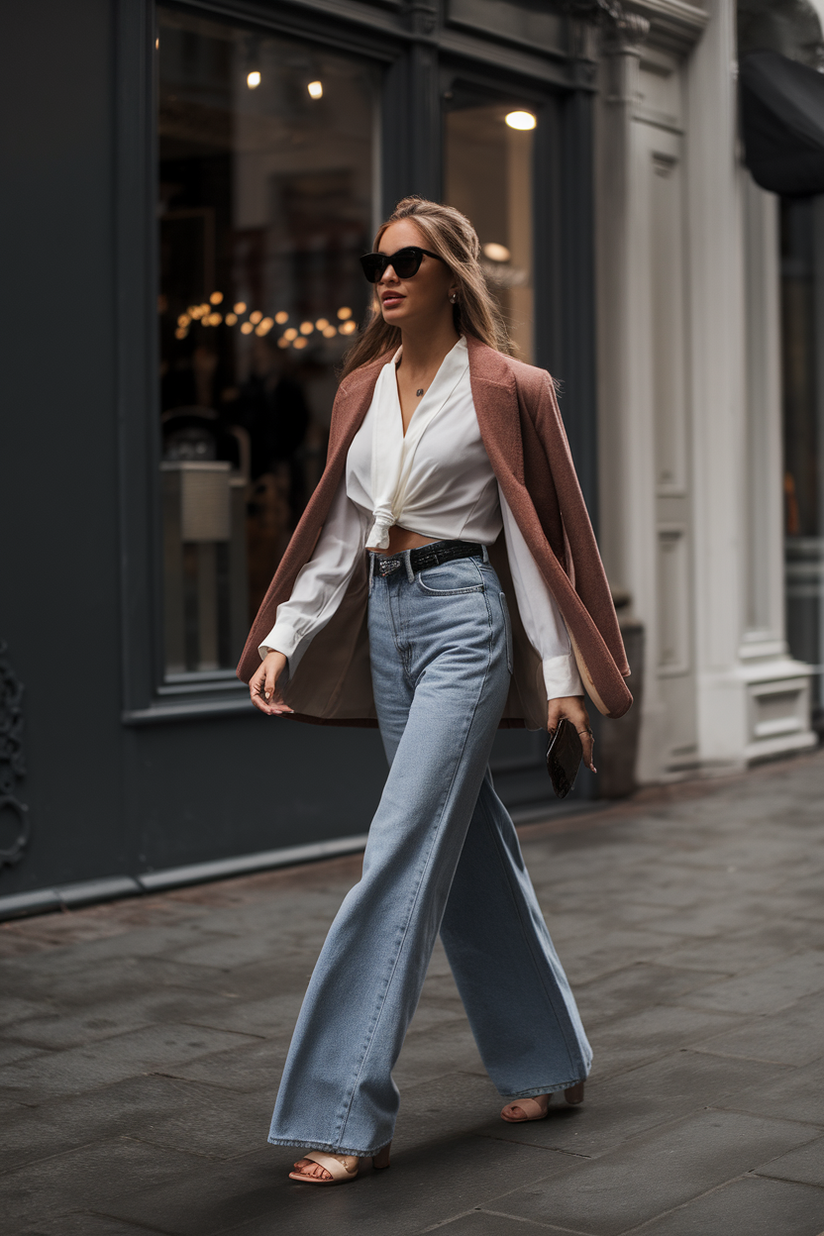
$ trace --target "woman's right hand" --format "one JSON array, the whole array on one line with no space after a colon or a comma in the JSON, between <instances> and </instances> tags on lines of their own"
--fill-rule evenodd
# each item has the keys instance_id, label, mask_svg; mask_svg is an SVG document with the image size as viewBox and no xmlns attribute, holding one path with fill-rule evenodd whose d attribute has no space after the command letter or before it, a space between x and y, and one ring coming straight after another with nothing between
<instances>
[{"instance_id":1,"label":"woman's right hand","mask_svg":"<svg viewBox=\"0 0 824 1236\"><path fill-rule=\"evenodd\" d=\"M284 702L277 684L280 676L287 663L287 656L277 651L270 651L252 677L249 683L250 695L252 702L258 710L269 716L288 715L294 711Z\"/></svg>"}]
</instances>

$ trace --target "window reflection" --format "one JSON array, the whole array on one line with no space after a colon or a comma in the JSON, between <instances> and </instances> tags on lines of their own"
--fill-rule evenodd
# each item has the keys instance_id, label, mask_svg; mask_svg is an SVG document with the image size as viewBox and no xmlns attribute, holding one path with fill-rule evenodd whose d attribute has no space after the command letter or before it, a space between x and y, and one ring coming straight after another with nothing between
<instances>
[{"instance_id":1,"label":"window reflection","mask_svg":"<svg viewBox=\"0 0 824 1236\"><path fill-rule=\"evenodd\" d=\"M356 259L369 248L372 229L374 74L367 64L289 39L255 34L235 26L161 9L159 19L159 157L161 405L166 661L167 677L233 668L252 617L322 470L338 365L367 307L368 291Z\"/></svg>"},{"instance_id":2,"label":"window reflection","mask_svg":"<svg viewBox=\"0 0 824 1236\"><path fill-rule=\"evenodd\" d=\"M518 357L530 363L533 359L533 258L532 229L534 112L513 104L491 103L456 87L448 94L444 122L444 172L445 200L465 213L473 223L483 246L482 260L489 283L498 296Z\"/></svg>"},{"instance_id":3,"label":"window reflection","mask_svg":"<svg viewBox=\"0 0 824 1236\"><path fill-rule=\"evenodd\" d=\"M787 636L792 655L816 667L814 682L814 720L820 725L824 707L824 676L820 670L824 655L824 352L820 341L824 323L824 197L783 198L781 203L782 345L783 381L785 550L787 578Z\"/></svg>"}]
</instances>

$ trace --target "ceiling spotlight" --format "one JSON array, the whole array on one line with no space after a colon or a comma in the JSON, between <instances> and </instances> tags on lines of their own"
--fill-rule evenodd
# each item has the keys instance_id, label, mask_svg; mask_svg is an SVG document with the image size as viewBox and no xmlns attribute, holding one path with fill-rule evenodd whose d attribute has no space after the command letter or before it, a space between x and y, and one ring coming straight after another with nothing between
<instances>
[{"instance_id":1,"label":"ceiling spotlight","mask_svg":"<svg viewBox=\"0 0 824 1236\"><path fill-rule=\"evenodd\" d=\"M535 115L526 111L514 111L506 114L505 121L508 126L516 130L531 130L535 128L537 123Z\"/></svg>"},{"instance_id":2,"label":"ceiling spotlight","mask_svg":"<svg viewBox=\"0 0 824 1236\"><path fill-rule=\"evenodd\" d=\"M489 242L482 246L482 251L485 257L492 261L502 263L510 261L511 255L510 250L505 246L501 244L493 242Z\"/></svg>"},{"instance_id":3,"label":"ceiling spotlight","mask_svg":"<svg viewBox=\"0 0 824 1236\"><path fill-rule=\"evenodd\" d=\"M253 89L257 88L261 82L261 75L260 71L255 70L249 72L246 79L248 88Z\"/></svg>"},{"instance_id":4,"label":"ceiling spotlight","mask_svg":"<svg viewBox=\"0 0 824 1236\"><path fill-rule=\"evenodd\" d=\"M309 94L311 98L316 100L321 98L323 94L323 86L321 81L317 80L308 83L307 88Z\"/></svg>"}]
</instances>

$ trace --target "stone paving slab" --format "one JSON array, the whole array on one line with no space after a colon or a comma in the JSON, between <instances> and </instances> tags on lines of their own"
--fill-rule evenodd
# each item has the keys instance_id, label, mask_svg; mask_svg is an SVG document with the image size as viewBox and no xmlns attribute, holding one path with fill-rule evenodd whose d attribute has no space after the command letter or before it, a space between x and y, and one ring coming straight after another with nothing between
<instances>
[{"instance_id":1,"label":"stone paving slab","mask_svg":"<svg viewBox=\"0 0 824 1236\"><path fill-rule=\"evenodd\" d=\"M163 1234L144 1227L140 1227L105 1216L84 1211L71 1214L65 1214L56 1219L37 1223L22 1230L20 1236L148 1236L163 1236Z\"/></svg>"},{"instance_id":2,"label":"stone paving slab","mask_svg":"<svg viewBox=\"0 0 824 1236\"><path fill-rule=\"evenodd\" d=\"M820 1138L756 1168L756 1175L819 1186L824 1186L824 1138Z\"/></svg>"},{"instance_id":3,"label":"stone paving slab","mask_svg":"<svg viewBox=\"0 0 824 1236\"><path fill-rule=\"evenodd\" d=\"M821 1207L820 1191L747 1176L727 1184L644 1226L641 1230L644 1236L742 1236L821 1236L824 1214Z\"/></svg>"},{"instance_id":4,"label":"stone paving slab","mask_svg":"<svg viewBox=\"0 0 824 1236\"><path fill-rule=\"evenodd\" d=\"M599 812L522 828L525 855L596 1051L585 1105L572 1109L556 1098L545 1121L509 1126L498 1119L500 1100L483 1070L442 950L436 949L420 1005L395 1072L402 1098L391 1168L340 1189L309 1188L286 1179L295 1152L265 1144L274 1093L302 994L329 923L360 868L356 856L0 925L0 1210L3 1236L411 1236L431 1231L470 1236L563 1232L591 1236L824 1236L824 810L824 752L724 780L653 790Z\"/></svg>"},{"instance_id":5,"label":"stone paving slab","mask_svg":"<svg viewBox=\"0 0 824 1236\"><path fill-rule=\"evenodd\" d=\"M744 975L715 981L706 988L690 991L684 1002L690 1006L729 1012L764 1014L780 1011L805 996L820 993L824 988L824 951L806 950L759 970L753 970Z\"/></svg>"},{"instance_id":6,"label":"stone paving slab","mask_svg":"<svg viewBox=\"0 0 824 1236\"><path fill-rule=\"evenodd\" d=\"M41 1054L0 1069L0 1089L10 1097L27 1101L46 1102L58 1095L93 1089L141 1073L176 1067L223 1049L234 1051L256 1043L249 1037L195 1026L170 1024L165 1026L149 1027L102 1041L88 1047L78 1047L51 1054Z\"/></svg>"},{"instance_id":7,"label":"stone paving slab","mask_svg":"<svg viewBox=\"0 0 824 1236\"><path fill-rule=\"evenodd\" d=\"M294 1156L285 1148L258 1150L228 1164L204 1164L191 1174L123 1195L109 1206L114 1216L187 1236L211 1236L238 1231L247 1236L281 1231L309 1236L336 1236L346 1221L371 1236L410 1236L438 1221L456 1205L463 1210L480 1196L481 1203L506 1188L514 1173L527 1179L544 1178L565 1168L568 1156L530 1147L501 1146L486 1138L463 1137L437 1143L438 1165L434 1164L431 1146L404 1153L405 1171L377 1173L366 1167L355 1196L354 1188L315 1188L310 1202L307 1188L288 1180L287 1173Z\"/></svg>"},{"instance_id":8,"label":"stone paving slab","mask_svg":"<svg viewBox=\"0 0 824 1236\"><path fill-rule=\"evenodd\" d=\"M740 1056L747 1057L769 1064L805 1065L814 1061L822 1055L821 1037L824 1024L824 995L820 994L797 1001L792 1007L792 1017L777 1014L746 1021L734 1029L707 1039L696 1046L695 1050L730 1057Z\"/></svg>"},{"instance_id":9,"label":"stone paving slab","mask_svg":"<svg viewBox=\"0 0 824 1236\"><path fill-rule=\"evenodd\" d=\"M632 1139L619 1148L569 1167L560 1177L524 1187L493 1200L490 1207L506 1214L572 1228L596 1236L618 1236L695 1196L745 1172L768 1155L809 1142L815 1134L809 1126L714 1110L704 1111Z\"/></svg>"}]
</instances>

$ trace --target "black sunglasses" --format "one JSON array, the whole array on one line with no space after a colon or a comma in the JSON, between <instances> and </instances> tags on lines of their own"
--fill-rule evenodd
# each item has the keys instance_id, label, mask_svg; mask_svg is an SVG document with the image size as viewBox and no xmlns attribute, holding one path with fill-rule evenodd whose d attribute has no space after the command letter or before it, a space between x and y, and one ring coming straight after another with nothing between
<instances>
[{"instance_id":1,"label":"black sunglasses","mask_svg":"<svg viewBox=\"0 0 824 1236\"><path fill-rule=\"evenodd\" d=\"M387 268L391 265L398 279L409 279L418 273L424 255L440 260L439 255L416 246L406 246L392 255L386 255L379 253L370 253L362 256L360 260L366 279L373 284L378 283Z\"/></svg>"}]
</instances>

